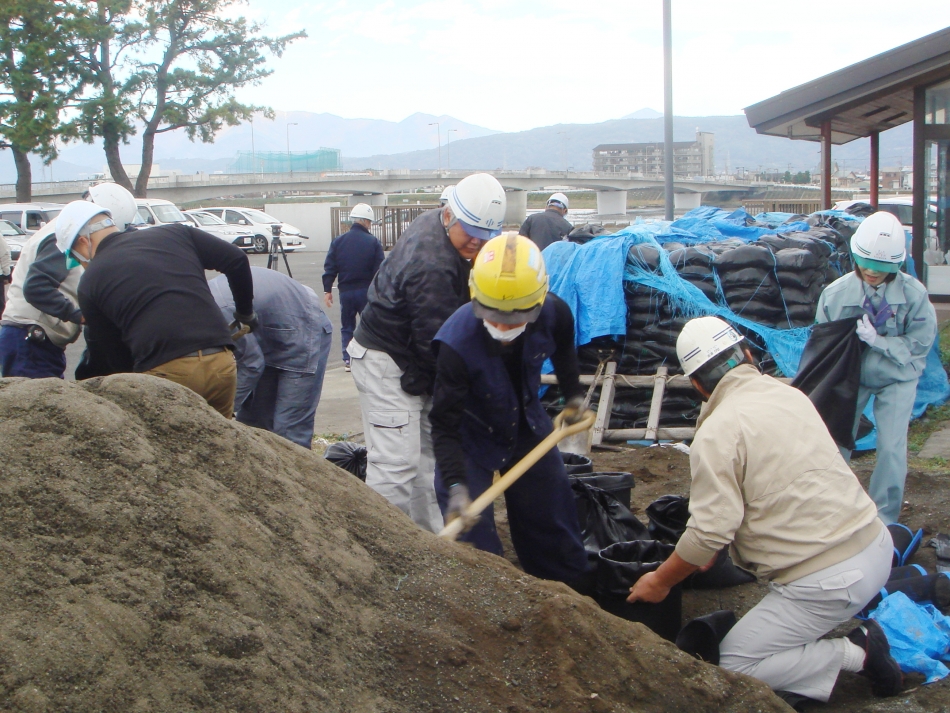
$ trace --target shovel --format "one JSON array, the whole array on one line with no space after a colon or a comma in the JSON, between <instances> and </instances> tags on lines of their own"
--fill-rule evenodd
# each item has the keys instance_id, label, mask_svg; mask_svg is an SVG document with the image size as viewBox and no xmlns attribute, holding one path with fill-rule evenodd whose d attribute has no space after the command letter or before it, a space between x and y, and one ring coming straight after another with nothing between
<instances>
[{"instance_id":1,"label":"shovel","mask_svg":"<svg viewBox=\"0 0 950 713\"><path fill-rule=\"evenodd\" d=\"M588 410L576 424L563 426L563 413L554 418L554 430L507 472L471 503L465 513L466 516L477 516L526 472L563 439L575 434L589 429L593 426L596 416L594 412ZM462 532L465 517L458 517L443 528L438 536L453 540Z\"/></svg>"}]
</instances>

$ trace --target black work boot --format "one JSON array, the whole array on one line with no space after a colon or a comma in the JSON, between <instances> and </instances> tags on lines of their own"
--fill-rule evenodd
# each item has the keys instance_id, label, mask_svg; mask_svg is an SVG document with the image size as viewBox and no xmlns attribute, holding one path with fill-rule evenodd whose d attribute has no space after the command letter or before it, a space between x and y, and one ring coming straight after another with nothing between
<instances>
[{"instance_id":1,"label":"black work boot","mask_svg":"<svg viewBox=\"0 0 950 713\"><path fill-rule=\"evenodd\" d=\"M847 637L851 642L865 650L866 654L864 665L863 674L870 679L874 695L881 697L895 696L901 692L903 684L903 677L899 666L890 654L890 648L885 633L876 621L869 619L865 624L854 629Z\"/></svg>"}]
</instances>

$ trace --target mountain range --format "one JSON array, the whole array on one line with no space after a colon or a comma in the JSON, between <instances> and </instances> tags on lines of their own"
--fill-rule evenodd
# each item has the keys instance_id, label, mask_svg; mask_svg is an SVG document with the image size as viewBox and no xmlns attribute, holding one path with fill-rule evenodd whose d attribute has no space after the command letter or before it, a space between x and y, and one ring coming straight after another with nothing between
<instances>
[{"instance_id":1,"label":"mountain range","mask_svg":"<svg viewBox=\"0 0 950 713\"><path fill-rule=\"evenodd\" d=\"M592 169L592 148L603 143L663 141L663 119L659 111L642 109L620 119L588 124L559 124L506 134L449 117L418 113L398 122L368 119L349 119L326 113L277 112L273 120L258 116L254 122L223 128L213 144L191 143L182 131L161 134L156 141L155 161L163 170L176 169L185 173L227 171L239 152L253 149L258 152L283 152L287 150L299 151L328 147L341 149L344 170L400 168L433 169L438 166L477 169L523 169L531 167L583 171ZM815 170L819 162L819 144L757 135L743 116L674 117L674 140L691 141L699 129L715 134L715 160L717 171ZM104 170L105 161L100 145L70 144L63 147L51 170L56 180L78 179ZM909 123L881 134L881 165L909 164L912 153L912 129ZM842 170L861 169L868 164L868 141L859 140L833 149L833 157ZM0 182L12 183L16 177L11 153L2 150L0 154ZM137 136L121 150L124 164L139 164L141 141ZM49 180L51 171L34 161L34 181Z\"/></svg>"}]
</instances>

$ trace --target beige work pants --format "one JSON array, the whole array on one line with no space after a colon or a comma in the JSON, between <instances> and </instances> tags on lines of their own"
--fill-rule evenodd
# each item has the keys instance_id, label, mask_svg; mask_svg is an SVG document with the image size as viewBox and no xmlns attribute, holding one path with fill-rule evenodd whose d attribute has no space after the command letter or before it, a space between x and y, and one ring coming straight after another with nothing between
<instances>
[{"instance_id":1,"label":"beige work pants","mask_svg":"<svg viewBox=\"0 0 950 713\"><path fill-rule=\"evenodd\" d=\"M229 349L208 355L200 354L193 357L182 357L172 360L147 371L145 373L172 381L190 389L204 398L210 406L230 420L234 414L234 401L236 389L237 368L233 354Z\"/></svg>"}]
</instances>

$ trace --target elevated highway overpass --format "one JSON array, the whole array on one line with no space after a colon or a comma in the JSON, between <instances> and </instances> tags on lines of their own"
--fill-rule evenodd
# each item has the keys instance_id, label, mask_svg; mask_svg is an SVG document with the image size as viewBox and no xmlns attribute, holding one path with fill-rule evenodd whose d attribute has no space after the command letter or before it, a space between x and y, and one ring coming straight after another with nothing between
<instances>
[{"instance_id":1,"label":"elevated highway overpass","mask_svg":"<svg viewBox=\"0 0 950 713\"><path fill-rule=\"evenodd\" d=\"M291 192L319 192L351 194L353 203L362 201L383 206L389 193L453 184L470 174L473 170L389 170L385 171L260 174L183 174L151 178L148 185L148 196L180 203L239 195ZM631 174L536 170L520 171L485 171L495 176L509 193L508 222L519 222L524 219L527 203L527 191L553 186L592 190L597 192L599 214L616 214L625 212L627 191L639 188L663 187L663 178ZM698 206L700 195L712 191L731 191L746 193L763 185L746 182L717 180L709 178L675 179L674 186L678 204L684 208ZM89 185L89 181L33 183L33 201L66 202L80 198ZM0 185L0 203L15 202L15 185Z\"/></svg>"}]
</instances>

